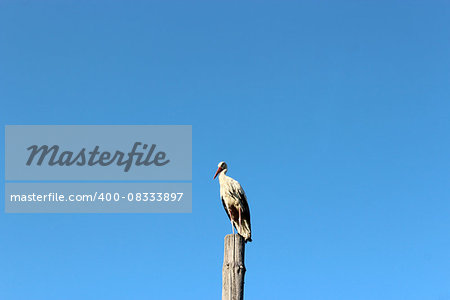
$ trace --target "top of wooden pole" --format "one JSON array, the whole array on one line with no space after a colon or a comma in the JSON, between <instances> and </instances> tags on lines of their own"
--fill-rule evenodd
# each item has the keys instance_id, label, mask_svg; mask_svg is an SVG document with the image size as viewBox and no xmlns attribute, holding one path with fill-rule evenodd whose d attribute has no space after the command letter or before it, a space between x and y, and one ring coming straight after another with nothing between
<instances>
[{"instance_id":1,"label":"top of wooden pole","mask_svg":"<svg viewBox=\"0 0 450 300\"><path fill-rule=\"evenodd\" d=\"M244 264L245 252L245 242L243 237L238 234L230 234L225 236L224 241L224 256L222 277L223 281L222 292L222 300L243 300L244 281L244 277L246 269Z\"/></svg>"}]
</instances>

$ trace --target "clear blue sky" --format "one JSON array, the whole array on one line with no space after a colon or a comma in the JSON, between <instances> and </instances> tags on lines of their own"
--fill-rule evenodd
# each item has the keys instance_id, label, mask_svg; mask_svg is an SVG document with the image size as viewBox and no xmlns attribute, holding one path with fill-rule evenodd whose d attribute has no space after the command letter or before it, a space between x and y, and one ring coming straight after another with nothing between
<instances>
[{"instance_id":1,"label":"clear blue sky","mask_svg":"<svg viewBox=\"0 0 450 300\"><path fill-rule=\"evenodd\" d=\"M0 1L0 115L2 124L193 124L193 214L4 214L0 214L0 299L219 299L221 294L221 273L224 237L231 229L220 200L218 182L211 180L219 161L224 160L229 164L229 175L239 180L247 192L252 216L253 242L247 245L246 299L382 300L450 299L450 4L446 1L326 1L279 2L205 1L201 2L125 1ZM0 137L0 156L4 157L4 137Z\"/></svg>"}]
</instances>

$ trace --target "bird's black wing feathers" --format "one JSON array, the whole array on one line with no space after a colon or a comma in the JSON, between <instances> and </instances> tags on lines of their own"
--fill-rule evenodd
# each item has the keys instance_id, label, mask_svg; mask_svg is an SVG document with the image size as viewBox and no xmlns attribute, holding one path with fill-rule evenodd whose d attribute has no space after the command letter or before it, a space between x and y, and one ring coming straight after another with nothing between
<instances>
[{"instance_id":1,"label":"bird's black wing feathers","mask_svg":"<svg viewBox=\"0 0 450 300\"><path fill-rule=\"evenodd\" d=\"M238 196L240 197L242 210L242 218L246 220L248 220L249 227L251 227L250 218L250 212L249 207L246 196L242 188L238 192Z\"/></svg>"}]
</instances>

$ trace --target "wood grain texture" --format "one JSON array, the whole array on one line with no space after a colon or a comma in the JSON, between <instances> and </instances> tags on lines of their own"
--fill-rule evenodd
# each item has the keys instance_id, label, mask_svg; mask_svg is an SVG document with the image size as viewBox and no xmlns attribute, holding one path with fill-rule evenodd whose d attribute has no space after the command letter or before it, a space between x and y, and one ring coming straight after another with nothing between
<instances>
[{"instance_id":1,"label":"wood grain texture","mask_svg":"<svg viewBox=\"0 0 450 300\"><path fill-rule=\"evenodd\" d=\"M244 278L246 270L244 261L245 255L245 245L244 238L237 234L230 234L225 236L224 243L224 257L222 275L222 300L243 300L244 292Z\"/></svg>"}]
</instances>

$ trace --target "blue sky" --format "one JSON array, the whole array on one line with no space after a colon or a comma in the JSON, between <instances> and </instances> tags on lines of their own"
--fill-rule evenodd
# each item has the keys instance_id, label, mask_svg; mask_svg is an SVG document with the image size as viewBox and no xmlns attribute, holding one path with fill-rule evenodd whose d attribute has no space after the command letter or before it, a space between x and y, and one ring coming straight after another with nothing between
<instances>
[{"instance_id":1,"label":"blue sky","mask_svg":"<svg viewBox=\"0 0 450 300\"><path fill-rule=\"evenodd\" d=\"M450 100L450 4L445 1L320 1L252 2L75 1L2 1L0 5L0 115L2 124L193 124L193 214L1 214L0 299L219 299L221 294L221 272L224 236L231 229L220 200L218 182L211 180L219 161L228 161L229 175L239 180L247 192L252 216L253 241L247 245L245 299L340 299L383 300L450 299L450 172ZM4 158L4 138L0 138L0 155Z\"/></svg>"}]
</instances>

